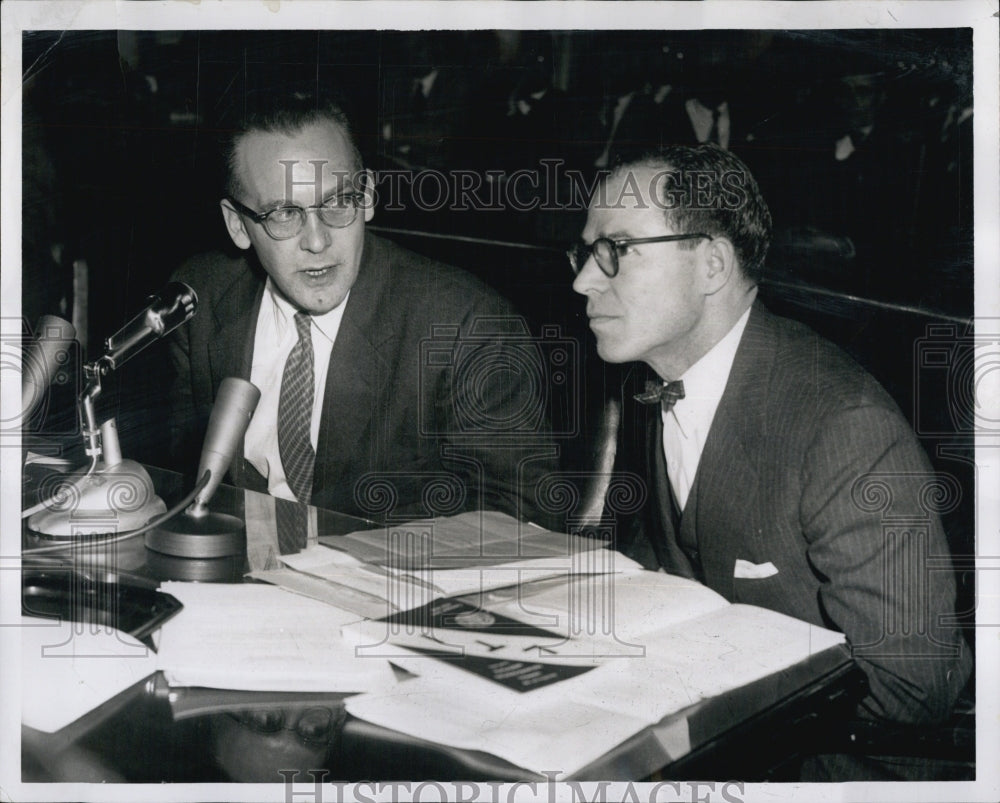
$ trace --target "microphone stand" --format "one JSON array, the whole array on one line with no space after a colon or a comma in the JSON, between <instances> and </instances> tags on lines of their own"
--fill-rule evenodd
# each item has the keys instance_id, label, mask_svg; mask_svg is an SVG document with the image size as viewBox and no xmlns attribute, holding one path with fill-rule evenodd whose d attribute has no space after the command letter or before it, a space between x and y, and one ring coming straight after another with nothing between
<instances>
[{"instance_id":1,"label":"microphone stand","mask_svg":"<svg viewBox=\"0 0 1000 803\"><path fill-rule=\"evenodd\" d=\"M98 428L94 427L92 405L95 395L86 397L91 403L90 411L85 411L81 395L81 417L90 415L85 436L91 461L85 472L71 472L62 476L48 505L28 519L29 530L49 538L67 539L125 531L140 527L150 519L166 511L166 504L156 494L152 480L145 468L136 461L122 458L115 420L110 418Z\"/></svg>"},{"instance_id":2,"label":"microphone stand","mask_svg":"<svg viewBox=\"0 0 1000 803\"><path fill-rule=\"evenodd\" d=\"M42 510L28 518L28 528L44 537L69 538L133 529L166 510L166 505L156 494L149 473L136 461L122 459L114 418L98 426L94 404L102 391L101 379L151 343L172 331L194 315L197 305L197 295L185 283L169 283L161 296L153 297L151 304L105 343L105 352L99 359L84 366L86 385L78 398L78 412L86 455L91 459L85 473L74 473L69 481L61 484Z\"/></svg>"},{"instance_id":3,"label":"microphone stand","mask_svg":"<svg viewBox=\"0 0 1000 803\"><path fill-rule=\"evenodd\" d=\"M102 453L102 443L99 429L96 423L95 401L102 391L101 379L110 369L103 359L84 365L84 376L87 384L78 398L78 410L82 433L85 443L85 452L90 458L90 465L87 472L88 476L95 471Z\"/></svg>"}]
</instances>

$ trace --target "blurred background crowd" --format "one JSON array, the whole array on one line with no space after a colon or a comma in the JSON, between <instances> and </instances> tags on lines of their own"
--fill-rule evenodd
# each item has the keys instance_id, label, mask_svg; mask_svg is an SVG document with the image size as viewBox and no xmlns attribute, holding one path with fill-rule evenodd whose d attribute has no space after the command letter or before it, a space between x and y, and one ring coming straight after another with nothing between
<instances>
[{"instance_id":1,"label":"blurred background crowd","mask_svg":"<svg viewBox=\"0 0 1000 803\"><path fill-rule=\"evenodd\" d=\"M568 198L567 186L548 186L543 160L556 159L587 182L603 167L662 142L714 141L742 157L758 177L777 223L768 276L965 317L972 311L972 104L971 31L967 29L837 31L282 31L93 31L25 33L24 42L24 305L28 319L69 298L73 259L88 260L91 321L138 300L192 253L226 244L216 204L221 194L216 142L220 133L259 96L279 92L308 92L340 99L350 114L367 166L377 170L470 170L483 179L481 198L521 171L536 171L541 181L520 180L517 195ZM581 212L570 208L420 209L405 183L393 188L394 211L380 210L376 225L427 234L475 236L559 253L580 234ZM509 263L537 260L544 250L504 251L500 265L466 264L518 300L519 270ZM438 239L433 249L446 258L457 244ZM435 199L437 185L426 181L420 190L424 201ZM528 284L550 278L534 270Z\"/></svg>"}]
</instances>

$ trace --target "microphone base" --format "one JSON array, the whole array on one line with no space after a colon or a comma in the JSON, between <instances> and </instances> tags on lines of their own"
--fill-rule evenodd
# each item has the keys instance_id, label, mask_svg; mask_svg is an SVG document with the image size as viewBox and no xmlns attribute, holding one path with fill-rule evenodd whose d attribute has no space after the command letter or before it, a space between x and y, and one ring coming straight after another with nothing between
<instances>
[{"instance_id":1,"label":"microphone base","mask_svg":"<svg viewBox=\"0 0 1000 803\"><path fill-rule=\"evenodd\" d=\"M145 565L150 574L159 581L170 580L192 582L231 583L241 583L245 569L246 555L213 558L194 558L169 555L148 549L146 553Z\"/></svg>"},{"instance_id":2,"label":"microphone base","mask_svg":"<svg viewBox=\"0 0 1000 803\"><path fill-rule=\"evenodd\" d=\"M80 539L86 536L119 534L142 527L151 519L166 512L166 505L156 494L149 473L134 460L123 460L111 466L100 464L94 472L88 475L83 470L54 476L38 490L42 496L55 495L50 507L29 517L27 524L30 531L46 538L69 540Z\"/></svg>"},{"instance_id":3,"label":"microphone base","mask_svg":"<svg viewBox=\"0 0 1000 803\"><path fill-rule=\"evenodd\" d=\"M236 556L244 554L246 549L246 539L245 524L241 519L222 513L211 512L196 518L186 514L173 518L145 535L145 545L149 549L162 554L185 558L205 559Z\"/></svg>"}]
</instances>

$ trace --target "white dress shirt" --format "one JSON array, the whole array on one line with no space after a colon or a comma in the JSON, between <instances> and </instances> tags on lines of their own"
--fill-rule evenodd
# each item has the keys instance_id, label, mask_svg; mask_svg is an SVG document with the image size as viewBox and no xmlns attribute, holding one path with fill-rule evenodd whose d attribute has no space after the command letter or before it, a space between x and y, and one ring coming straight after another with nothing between
<instances>
[{"instance_id":1,"label":"white dress shirt","mask_svg":"<svg viewBox=\"0 0 1000 803\"><path fill-rule=\"evenodd\" d=\"M696 474L701 455L716 411L726 386L735 356L750 313L749 307L725 336L679 378L684 382L685 397L677 401L670 411L661 413L663 424L663 447L668 476L679 509L683 511Z\"/></svg>"},{"instance_id":2,"label":"white dress shirt","mask_svg":"<svg viewBox=\"0 0 1000 803\"><path fill-rule=\"evenodd\" d=\"M693 128L695 136L699 143L707 142L712 133L713 121L713 111L718 111L717 143L724 151L729 148L731 126L728 103L724 101L714 110L693 97L685 101L685 107Z\"/></svg>"},{"instance_id":3,"label":"white dress shirt","mask_svg":"<svg viewBox=\"0 0 1000 803\"><path fill-rule=\"evenodd\" d=\"M271 495L292 500L297 499L287 483L278 448L277 419L282 376L289 353L298 341L294 317L297 310L277 292L268 277L256 326L250 381L261 390L261 397L246 434L244 442L244 456L268 482L268 491ZM314 397L309 440L316 450L330 357L347 302L346 298L339 306L322 316L312 316L310 328L314 355Z\"/></svg>"}]
</instances>

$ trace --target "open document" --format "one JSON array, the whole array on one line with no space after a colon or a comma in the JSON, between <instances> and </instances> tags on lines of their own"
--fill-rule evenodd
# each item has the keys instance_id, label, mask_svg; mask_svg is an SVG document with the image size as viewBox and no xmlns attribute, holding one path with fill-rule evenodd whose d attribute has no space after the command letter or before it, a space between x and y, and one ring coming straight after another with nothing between
<instances>
[{"instance_id":1,"label":"open document","mask_svg":"<svg viewBox=\"0 0 1000 803\"><path fill-rule=\"evenodd\" d=\"M600 663L613 657L645 655L652 634L730 606L723 597L700 583L680 577L631 568L615 574L576 574L525 580L517 584L444 599L436 599L421 607L389 614L379 619L351 623L344 628L345 637L355 639L361 652L396 654L400 645L422 652L433 651L448 655L481 655L497 659Z\"/></svg>"},{"instance_id":2,"label":"open document","mask_svg":"<svg viewBox=\"0 0 1000 803\"><path fill-rule=\"evenodd\" d=\"M481 600L482 605L417 612L346 625L345 636L354 639L359 654L394 655L393 661L420 676L387 691L360 695L347 700L348 711L363 720L459 748L487 751L526 769L567 775L579 770L636 732L696 703L780 671L844 641L842 635L769 610L731 603L696 582L659 573L642 572L608 577L600 598L582 588L595 578L580 578L501 601ZM518 675L529 679L526 683L507 682Z\"/></svg>"}]
</instances>

